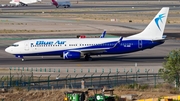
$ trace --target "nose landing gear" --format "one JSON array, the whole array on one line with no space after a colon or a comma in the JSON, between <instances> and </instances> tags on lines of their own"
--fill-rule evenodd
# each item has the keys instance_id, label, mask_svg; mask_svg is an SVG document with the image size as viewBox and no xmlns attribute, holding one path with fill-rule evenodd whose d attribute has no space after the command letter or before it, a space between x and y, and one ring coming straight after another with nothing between
<instances>
[{"instance_id":1,"label":"nose landing gear","mask_svg":"<svg viewBox=\"0 0 180 101\"><path fill-rule=\"evenodd\" d=\"M25 61L24 57L21 55L15 55L15 57L20 58L21 58L22 61Z\"/></svg>"}]
</instances>

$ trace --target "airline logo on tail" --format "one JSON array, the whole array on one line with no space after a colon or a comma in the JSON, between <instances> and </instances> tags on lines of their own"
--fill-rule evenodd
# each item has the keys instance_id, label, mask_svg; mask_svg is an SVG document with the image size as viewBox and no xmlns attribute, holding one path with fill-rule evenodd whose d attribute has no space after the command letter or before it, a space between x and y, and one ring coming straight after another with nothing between
<instances>
[{"instance_id":1,"label":"airline logo on tail","mask_svg":"<svg viewBox=\"0 0 180 101\"><path fill-rule=\"evenodd\" d=\"M166 17L163 15L165 14L160 14L156 19L155 17L155 22L160 31L161 31L159 24L159 20L160 20L162 24L163 22L162 23L162 18Z\"/></svg>"},{"instance_id":2,"label":"airline logo on tail","mask_svg":"<svg viewBox=\"0 0 180 101\"><path fill-rule=\"evenodd\" d=\"M55 4L53 5L58 6L58 4L56 0L52 0L52 4Z\"/></svg>"}]
</instances>

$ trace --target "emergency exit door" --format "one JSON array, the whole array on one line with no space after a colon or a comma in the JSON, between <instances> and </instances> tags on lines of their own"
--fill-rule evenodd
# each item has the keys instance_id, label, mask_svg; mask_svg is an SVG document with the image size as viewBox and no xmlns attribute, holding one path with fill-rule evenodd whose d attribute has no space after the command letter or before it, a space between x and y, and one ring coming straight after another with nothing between
<instances>
[{"instance_id":1,"label":"emergency exit door","mask_svg":"<svg viewBox=\"0 0 180 101\"><path fill-rule=\"evenodd\" d=\"M25 42L25 50L28 51L29 49L29 43L27 42Z\"/></svg>"}]
</instances>

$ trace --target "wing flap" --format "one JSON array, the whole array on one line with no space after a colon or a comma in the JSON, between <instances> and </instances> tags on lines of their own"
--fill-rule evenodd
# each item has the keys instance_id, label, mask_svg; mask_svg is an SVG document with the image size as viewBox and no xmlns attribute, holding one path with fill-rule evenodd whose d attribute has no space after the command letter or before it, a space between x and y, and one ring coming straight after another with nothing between
<instances>
[{"instance_id":1,"label":"wing flap","mask_svg":"<svg viewBox=\"0 0 180 101\"><path fill-rule=\"evenodd\" d=\"M104 52L108 49L112 48L113 47L109 47L107 48L98 48L84 49L75 50L71 50L69 51L74 51L84 53L84 54L87 53L100 53Z\"/></svg>"}]
</instances>

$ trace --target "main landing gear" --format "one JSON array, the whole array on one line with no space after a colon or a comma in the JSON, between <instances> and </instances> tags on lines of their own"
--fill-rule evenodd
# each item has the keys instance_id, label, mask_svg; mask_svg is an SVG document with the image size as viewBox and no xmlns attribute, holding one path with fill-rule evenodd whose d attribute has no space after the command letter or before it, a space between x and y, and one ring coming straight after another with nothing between
<instances>
[{"instance_id":1,"label":"main landing gear","mask_svg":"<svg viewBox=\"0 0 180 101\"><path fill-rule=\"evenodd\" d=\"M85 60L88 61L92 61L92 57L89 57L91 56L87 54L86 56L85 54Z\"/></svg>"},{"instance_id":2,"label":"main landing gear","mask_svg":"<svg viewBox=\"0 0 180 101\"><path fill-rule=\"evenodd\" d=\"M25 59L23 58L20 59L23 61L25 61Z\"/></svg>"}]
</instances>

